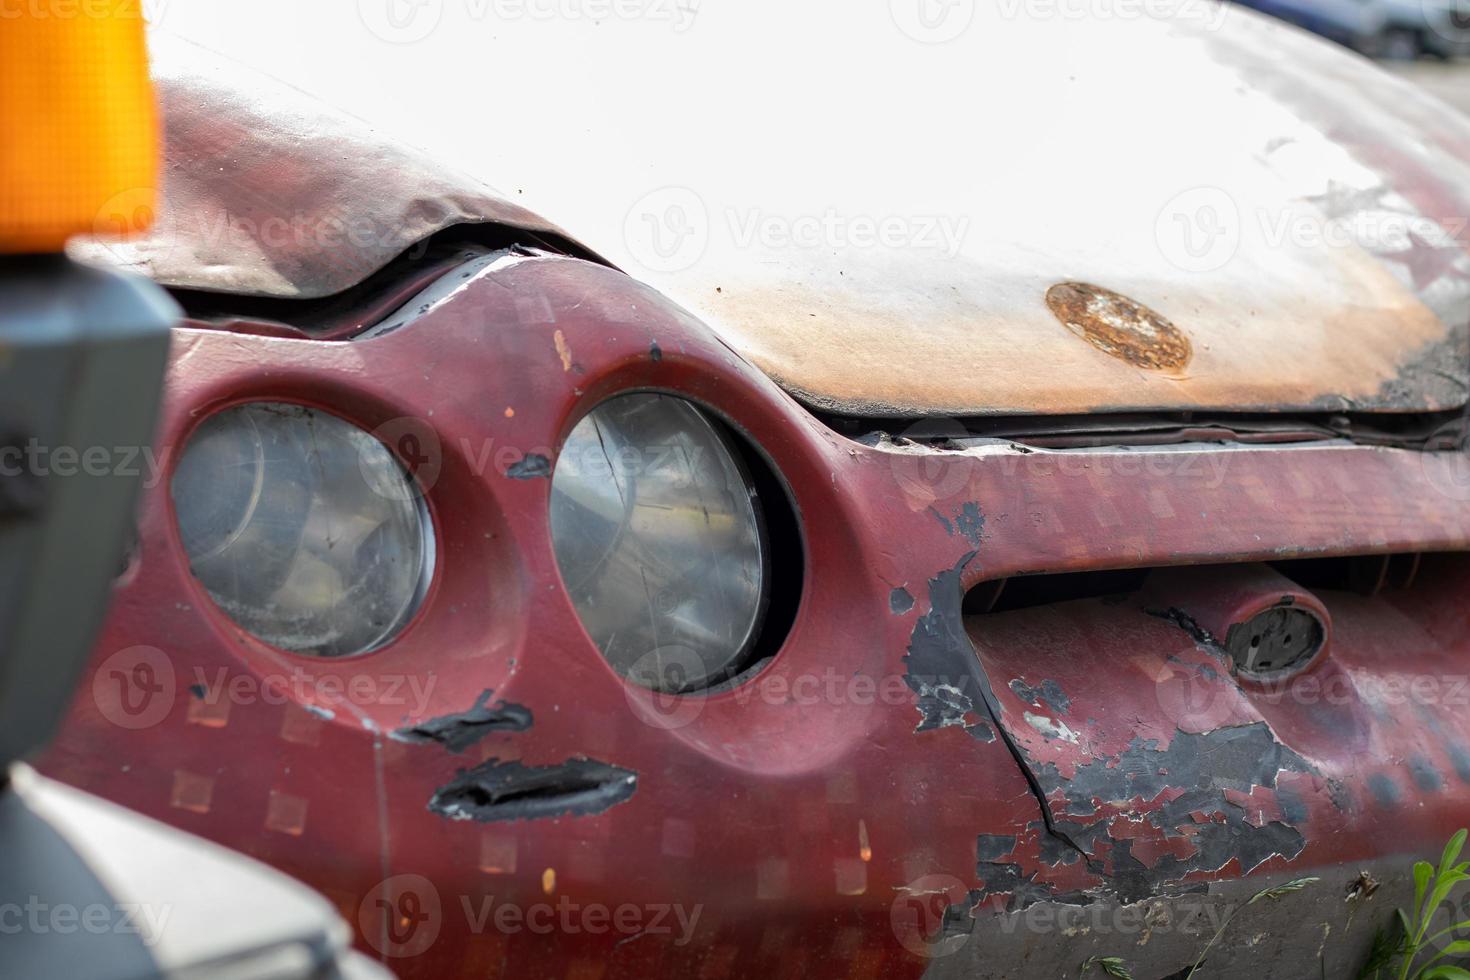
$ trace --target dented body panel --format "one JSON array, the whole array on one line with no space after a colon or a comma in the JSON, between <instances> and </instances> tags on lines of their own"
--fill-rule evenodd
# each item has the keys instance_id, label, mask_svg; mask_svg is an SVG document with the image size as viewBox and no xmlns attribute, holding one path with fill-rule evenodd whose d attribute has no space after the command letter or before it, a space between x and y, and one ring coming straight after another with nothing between
<instances>
[{"instance_id":1,"label":"dented body panel","mask_svg":"<svg viewBox=\"0 0 1470 980\"><path fill-rule=\"evenodd\" d=\"M450 169L425 154L376 133L364 123L262 73L223 58L172 34L152 33L153 76L165 122L162 186L156 197L157 217L147 235L120 241L109 229L125 225L106 208L97 218L97 238L73 240L68 249L75 258L125 269L177 289L200 290L236 296L317 299L351 289L417 244L452 226L491 224L563 241L566 237L555 225L511 202L482 183ZM109 208L125 209L134 203L126 193L109 203Z\"/></svg>"},{"instance_id":2,"label":"dented body panel","mask_svg":"<svg viewBox=\"0 0 1470 980\"><path fill-rule=\"evenodd\" d=\"M984 582L1030 573L1271 561L1300 556L1470 551L1458 456L1328 443L1316 446L1047 452L1000 446L954 451L854 442L835 434L686 312L617 272L582 260L509 254L474 271L396 331L352 344L179 330L157 445L167 460L209 411L244 398L293 400L344 415L401 451L404 432L437 449L427 499L441 541L439 567L417 618L389 647L348 661L315 660L274 651L233 625L189 574L164 480L144 495L136 554L118 589L91 671L46 768L57 776L293 872L331 896L359 929L359 941L405 977L553 975L916 976L984 963L982 976L1070 975L1088 954L1126 956L1138 975L1162 976L1192 963L1206 937L1162 940L1018 918L1033 908L1084 909L1233 902L1266 882L1315 875L1321 893L1275 907L1268 933L1288 938L1341 928L1346 892L1371 860L1388 896L1402 894L1410 856L1436 851L1470 806L1470 714L1390 711L1371 697L1380 682L1457 671L1467 655L1464 555L1429 556L1414 588L1393 596L1318 596L1332 616L1332 646L1311 673L1345 677L1344 705L1276 704L1238 688L1216 652L1164 611L1197 596L1166 574L1136 598L967 614L961 599ZM675 392L715 410L767 452L801 514L806 573L797 618L779 652L755 677L724 693L666 698L624 684L578 624L550 548L546 467L581 414L610 393L631 388ZM496 905L636 907L644 928L538 932L485 917ZM1315 974L1318 947L1272 941L1232 947L1197 976ZM1391 914L1388 899L1354 904L1354 931L1333 948L1355 952Z\"/></svg>"}]
</instances>

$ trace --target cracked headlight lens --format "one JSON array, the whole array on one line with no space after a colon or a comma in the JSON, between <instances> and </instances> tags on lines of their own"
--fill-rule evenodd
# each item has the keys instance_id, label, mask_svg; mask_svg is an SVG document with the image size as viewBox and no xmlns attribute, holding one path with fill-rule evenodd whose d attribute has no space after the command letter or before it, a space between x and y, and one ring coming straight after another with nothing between
<instances>
[{"instance_id":1,"label":"cracked headlight lens","mask_svg":"<svg viewBox=\"0 0 1470 980\"><path fill-rule=\"evenodd\" d=\"M172 478L171 489L180 534L194 575L229 618L265 642L289 651L326 658L368 652L388 642L413 616L426 589L433 567L433 536L425 504L411 479L390 451L370 434L334 416L297 405L260 402L229 408L205 420L190 438Z\"/></svg>"},{"instance_id":2,"label":"cracked headlight lens","mask_svg":"<svg viewBox=\"0 0 1470 980\"><path fill-rule=\"evenodd\" d=\"M721 426L689 402L667 395L640 393L617 396L599 405L576 425L556 461L551 488L551 532L558 566L583 624L615 670L632 681L668 694L712 686L738 673L757 634L765 606L766 543L760 506L735 448Z\"/></svg>"}]
</instances>

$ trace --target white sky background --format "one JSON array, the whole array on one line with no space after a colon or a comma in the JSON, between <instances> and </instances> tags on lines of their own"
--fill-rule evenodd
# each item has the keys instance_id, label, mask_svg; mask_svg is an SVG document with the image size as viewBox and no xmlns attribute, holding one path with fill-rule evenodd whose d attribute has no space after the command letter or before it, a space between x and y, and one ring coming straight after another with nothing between
<instances>
[{"instance_id":1,"label":"white sky background","mask_svg":"<svg viewBox=\"0 0 1470 980\"><path fill-rule=\"evenodd\" d=\"M636 132L619 131L609 117L620 100L631 98L673 102L671 118L698 108L703 97L659 65L661 52L680 52L695 32L712 29L686 8L724 0L249 0L142 0L155 29L182 37L281 79L373 124L385 135L428 151L431 156L488 184L517 202L567 224L565 191L588 182L593 159L548 159L523 142L559 119L582 118L588 148L598 156L619 153L618 145L639 139ZM588 79L574 71L559 73L547 60L545 47L534 54L517 39L554 40L553 52L571 64L587 61L576 53L583 44L629 53L619 76L589 92ZM726 124L689 143L691 154L709 151L730 135ZM872 2L873 20L887 31L894 30L885 0ZM598 17L581 12L590 6L602 13L616 5L624 14ZM721 31L730 44L758 43L758 39L733 37ZM609 126L595 131L588 119L608 118ZM723 94L737 93L741 83L731 78ZM582 103L580 112L563 112L571 100ZM607 113L590 109L588 102L608 105ZM773 16L780 17L780 0L771 0ZM667 160L670 171L677 172L680 160ZM632 201L619 199L616 206L625 211Z\"/></svg>"},{"instance_id":2,"label":"white sky background","mask_svg":"<svg viewBox=\"0 0 1470 980\"><path fill-rule=\"evenodd\" d=\"M1230 80L1201 62L1194 44L1148 48L1145 56L1123 57L1129 47L1174 30L1149 15L1167 7L1213 31L1235 7L1206 0L249 0L141 0L157 29L191 40L312 93L562 225L616 262L623 258L625 218L645 194L672 186L691 186L714 211L747 198L769 212L801 214L831 206L851 214L962 214L974 223L1034 225L1035 203L1016 193L983 193L983 208L971 208L979 187L1014 187L1017 171L1033 176L1075 167L1078 130L1101 126L1108 106L1158 102L1157 111L1185 121L1203 116L1199 97L1178 86L1159 86L1158 77L1215 78L1215 93L1232 100ZM1083 188L1063 172L1047 180L1052 209L1063 212L1060 196ZM1181 132L1161 154L1199 152Z\"/></svg>"}]
</instances>

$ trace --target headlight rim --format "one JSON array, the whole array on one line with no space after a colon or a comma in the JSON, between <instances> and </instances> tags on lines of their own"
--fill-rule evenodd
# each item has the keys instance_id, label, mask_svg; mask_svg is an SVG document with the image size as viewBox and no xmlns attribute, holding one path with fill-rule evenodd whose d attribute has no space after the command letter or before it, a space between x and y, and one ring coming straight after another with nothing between
<instances>
[{"instance_id":1,"label":"headlight rim","mask_svg":"<svg viewBox=\"0 0 1470 980\"><path fill-rule=\"evenodd\" d=\"M646 686L619 671L604 653L582 620L555 549L550 511L551 493L548 481L545 540L560 590L572 609L577 626L600 665L618 682L650 696L665 698L710 698L730 693L758 679L772 667L794 626L798 610L806 603L805 571L810 561L806 536L793 490L773 458L745 427L716 403L692 391L668 385L630 384L607 384L585 391L563 418L556 439L551 478L573 431L595 410L614 399L630 395L647 394L668 397L687 403L706 420L737 470L752 501L760 544L762 586L758 608L749 632L728 667L697 686L669 692ZM771 509L773 504L789 514L789 522L795 531L797 588L789 615L783 615L780 623L772 623L775 548L771 531ZM757 492L762 482L780 491L775 500ZM765 471L759 478L754 468ZM771 643L773 627L777 637Z\"/></svg>"},{"instance_id":2,"label":"headlight rim","mask_svg":"<svg viewBox=\"0 0 1470 980\"><path fill-rule=\"evenodd\" d=\"M359 661L384 655L406 643L426 620L444 573L440 535L441 520L431 491L420 483L397 448L381 438L366 413L356 412L341 405L301 396L292 391L251 389L200 404L193 409L188 424L178 431L173 443L178 451L171 452L159 475L158 489L162 498L165 533L169 550L182 566L183 577L200 608L217 629L225 629L248 639L273 657L286 657L305 666ZM414 588L406 604L412 611L370 645L351 653L326 655L280 646L234 619L195 573L185 541L172 485L195 437L208 422L227 412L253 405L281 405L327 416L350 427L381 445L399 468L405 482L414 489L411 497L421 542L421 561Z\"/></svg>"}]
</instances>

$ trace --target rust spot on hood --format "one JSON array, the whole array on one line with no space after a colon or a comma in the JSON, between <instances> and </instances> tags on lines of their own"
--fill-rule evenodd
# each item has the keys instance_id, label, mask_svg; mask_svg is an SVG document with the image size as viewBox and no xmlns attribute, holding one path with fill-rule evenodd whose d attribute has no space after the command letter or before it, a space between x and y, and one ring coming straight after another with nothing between
<instances>
[{"instance_id":1,"label":"rust spot on hood","mask_svg":"<svg viewBox=\"0 0 1470 980\"><path fill-rule=\"evenodd\" d=\"M1192 347L1188 338L1166 318L1138 302L1106 288L1079 282L1067 282L1054 285L1047 291L1046 300L1049 307L1062 324L1103 352L1146 370L1179 371L1187 365L1192 355Z\"/></svg>"}]
</instances>

